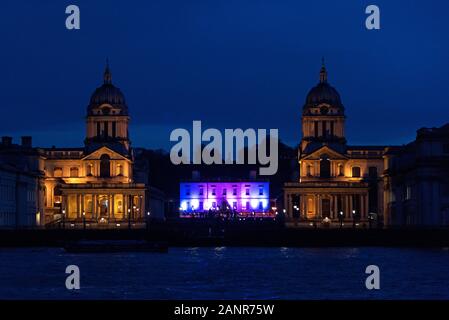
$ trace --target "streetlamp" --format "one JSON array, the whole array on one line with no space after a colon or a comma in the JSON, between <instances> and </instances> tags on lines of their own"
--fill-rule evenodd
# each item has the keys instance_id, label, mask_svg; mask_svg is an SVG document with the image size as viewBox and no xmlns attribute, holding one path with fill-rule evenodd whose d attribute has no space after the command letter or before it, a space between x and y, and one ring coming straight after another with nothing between
<instances>
[{"instance_id":1,"label":"streetlamp","mask_svg":"<svg viewBox=\"0 0 449 320\"><path fill-rule=\"evenodd\" d=\"M65 214L66 212L64 208L62 211L62 226L64 230L65 228Z\"/></svg>"},{"instance_id":2,"label":"streetlamp","mask_svg":"<svg viewBox=\"0 0 449 320\"><path fill-rule=\"evenodd\" d=\"M86 214L84 210L82 214L83 218L83 228L85 231L86 227L86 217L85 216Z\"/></svg>"},{"instance_id":3,"label":"streetlamp","mask_svg":"<svg viewBox=\"0 0 449 320\"><path fill-rule=\"evenodd\" d=\"M131 209L128 208L128 229L131 229Z\"/></svg>"},{"instance_id":4,"label":"streetlamp","mask_svg":"<svg viewBox=\"0 0 449 320\"><path fill-rule=\"evenodd\" d=\"M149 230L150 216L150 211L147 212L146 227L147 231Z\"/></svg>"},{"instance_id":5,"label":"streetlamp","mask_svg":"<svg viewBox=\"0 0 449 320\"><path fill-rule=\"evenodd\" d=\"M340 224L340 229L342 228L344 217L343 211L340 211L338 216Z\"/></svg>"},{"instance_id":6,"label":"streetlamp","mask_svg":"<svg viewBox=\"0 0 449 320\"><path fill-rule=\"evenodd\" d=\"M357 227L356 226L356 211L354 210L352 210L353 224L353 228Z\"/></svg>"}]
</instances>

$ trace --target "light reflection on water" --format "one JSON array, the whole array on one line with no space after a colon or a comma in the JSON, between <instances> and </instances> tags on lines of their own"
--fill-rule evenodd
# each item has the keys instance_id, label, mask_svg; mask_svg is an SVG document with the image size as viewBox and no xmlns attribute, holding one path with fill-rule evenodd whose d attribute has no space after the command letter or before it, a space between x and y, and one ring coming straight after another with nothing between
<instances>
[{"instance_id":1,"label":"light reflection on water","mask_svg":"<svg viewBox=\"0 0 449 320\"><path fill-rule=\"evenodd\" d=\"M169 254L135 253L97 254L67 254L61 249L49 248L27 249L0 249L0 299L192 299L449 299L449 248L435 249L366 248L247 248L218 247L214 248L170 248ZM65 267L71 264L79 265L81 272L81 291L69 291L65 289ZM379 265L381 272L381 291L369 291L365 289L365 267L371 264Z\"/></svg>"}]
</instances>

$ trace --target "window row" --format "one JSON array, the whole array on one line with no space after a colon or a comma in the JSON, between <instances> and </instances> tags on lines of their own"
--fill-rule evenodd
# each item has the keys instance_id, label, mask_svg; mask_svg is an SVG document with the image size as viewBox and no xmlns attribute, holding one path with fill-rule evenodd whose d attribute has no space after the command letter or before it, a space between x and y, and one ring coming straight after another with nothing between
<instances>
[{"instance_id":1,"label":"window row","mask_svg":"<svg viewBox=\"0 0 449 320\"><path fill-rule=\"evenodd\" d=\"M264 189L263 187L259 187L258 193L260 196L264 195ZM232 188L232 194L233 196L237 196L238 192L238 188ZM199 190L198 194L201 196L205 195L204 194L204 187L200 187ZM212 188L211 190L211 194L212 196L216 196L217 194L217 190L216 188ZM222 190L222 194L223 196L227 196L228 194L228 190L227 188L223 188ZM245 194L246 196L250 196L250 188L245 188ZM191 195L191 191L189 187L187 187L186 190L186 194L187 196Z\"/></svg>"},{"instance_id":2,"label":"window row","mask_svg":"<svg viewBox=\"0 0 449 320\"><path fill-rule=\"evenodd\" d=\"M0 185L0 200L5 201L14 201L15 199L15 187L7 185Z\"/></svg>"},{"instance_id":3,"label":"window row","mask_svg":"<svg viewBox=\"0 0 449 320\"><path fill-rule=\"evenodd\" d=\"M109 162L105 163L101 163L100 166L100 176L103 177L110 177L111 175L111 170ZM69 177L74 178L80 177L80 169L77 167L73 167L69 169ZM55 167L53 171L53 176L56 177L63 177L63 168L59 167ZM94 174L94 169L93 164L90 164L86 166L86 176L93 176ZM116 175L121 177L124 173L123 165L119 164L116 167Z\"/></svg>"},{"instance_id":4,"label":"window row","mask_svg":"<svg viewBox=\"0 0 449 320\"><path fill-rule=\"evenodd\" d=\"M331 170L330 161L327 159L322 159L320 162L320 178L331 178ZM361 167L357 166L353 166L351 169L351 177L358 178L362 177ZM377 167L368 167L368 178L377 178L378 174ZM342 164L338 164L337 176L345 176L344 171L344 167ZM312 176L312 165L307 165L306 170L306 176Z\"/></svg>"},{"instance_id":5,"label":"window row","mask_svg":"<svg viewBox=\"0 0 449 320\"><path fill-rule=\"evenodd\" d=\"M206 208L204 203L203 201L199 201L198 203L198 207L193 206L190 201L186 201L186 207L181 209L189 211L192 210L197 210L201 211L210 209L215 210L213 209L218 209L218 205L215 201L211 203L211 208ZM247 210L256 209L251 203L250 201L245 202L247 203L242 204L242 210ZM264 210L264 205L263 201L259 201L257 207L258 210ZM232 202L232 208L233 210L237 210L238 209L238 205L237 201L233 201L235 202ZM231 207L228 207L228 209L231 209Z\"/></svg>"}]
</instances>

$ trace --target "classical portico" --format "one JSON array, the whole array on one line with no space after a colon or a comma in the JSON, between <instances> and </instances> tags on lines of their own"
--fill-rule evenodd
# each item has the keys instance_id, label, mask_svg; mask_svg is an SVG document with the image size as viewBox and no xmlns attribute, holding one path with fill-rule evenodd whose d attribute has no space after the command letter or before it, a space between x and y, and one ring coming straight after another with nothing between
<instances>
[{"instance_id":1,"label":"classical portico","mask_svg":"<svg viewBox=\"0 0 449 320\"><path fill-rule=\"evenodd\" d=\"M91 184L77 184L73 185L67 185L61 188L63 196L63 203L67 205L64 209L69 220L75 220L85 218L99 223L114 222L130 219L134 221L143 219L145 215L144 210L145 196L144 185L138 184L119 185Z\"/></svg>"},{"instance_id":2,"label":"classical portico","mask_svg":"<svg viewBox=\"0 0 449 320\"><path fill-rule=\"evenodd\" d=\"M287 217L295 219L306 220L320 220L326 218L333 220L338 220L341 212L345 220L352 220L355 214L362 221L367 220L368 213L368 185L359 183L348 183L340 182L338 183L316 183L307 185L306 183L286 183L284 187L284 200Z\"/></svg>"}]
</instances>

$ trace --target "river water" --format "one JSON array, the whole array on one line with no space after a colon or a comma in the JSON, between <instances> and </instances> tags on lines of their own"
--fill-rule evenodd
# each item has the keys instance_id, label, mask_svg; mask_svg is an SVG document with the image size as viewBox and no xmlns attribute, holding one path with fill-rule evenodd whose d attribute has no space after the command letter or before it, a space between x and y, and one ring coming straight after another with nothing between
<instances>
[{"instance_id":1,"label":"river water","mask_svg":"<svg viewBox=\"0 0 449 320\"><path fill-rule=\"evenodd\" d=\"M143 253L94 254L67 254L63 249L51 248L0 249L0 299L449 299L449 249L369 248L241 248L222 247L218 248L170 248L169 254ZM68 291L65 286L66 277L65 270L68 265L77 265L80 270L81 290ZM380 269L380 290L367 290L365 286L365 270L368 265L377 265Z\"/></svg>"}]
</instances>

